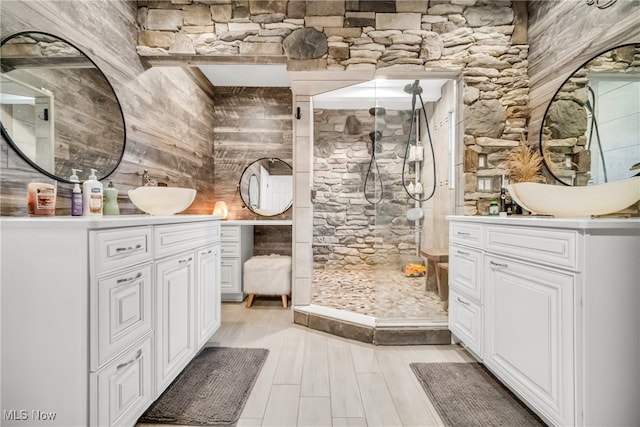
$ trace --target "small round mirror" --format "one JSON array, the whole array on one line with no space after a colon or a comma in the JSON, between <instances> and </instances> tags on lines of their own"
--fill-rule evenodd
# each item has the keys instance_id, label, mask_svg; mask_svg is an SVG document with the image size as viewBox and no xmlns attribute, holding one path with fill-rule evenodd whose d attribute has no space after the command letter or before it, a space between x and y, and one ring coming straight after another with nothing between
<instances>
[{"instance_id":1,"label":"small round mirror","mask_svg":"<svg viewBox=\"0 0 640 427\"><path fill-rule=\"evenodd\" d=\"M278 158L262 158L249 164L242 173L239 184L241 198L246 207L256 214L263 216L273 216L281 214L291 207L293 199L293 184L292 169L289 164Z\"/></svg>"},{"instance_id":2,"label":"small round mirror","mask_svg":"<svg viewBox=\"0 0 640 427\"><path fill-rule=\"evenodd\" d=\"M80 180L87 178L91 168L97 169L97 179L104 179L114 171L122 159L126 139L123 113L112 86L93 61L74 45L51 34L33 31L14 34L2 40L0 47L1 68L0 79L0 120L2 136L17 153L21 157L35 169L53 179L67 183L73 168L81 170Z\"/></svg>"},{"instance_id":3,"label":"small round mirror","mask_svg":"<svg viewBox=\"0 0 640 427\"><path fill-rule=\"evenodd\" d=\"M575 71L558 90L546 110L540 136L540 148L546 167L554 178L563 184L580 186L613 182L629 178L637 174L640 160L640 69L640 43L617 46L593 58Z\"/></svg>"}]
</instances>

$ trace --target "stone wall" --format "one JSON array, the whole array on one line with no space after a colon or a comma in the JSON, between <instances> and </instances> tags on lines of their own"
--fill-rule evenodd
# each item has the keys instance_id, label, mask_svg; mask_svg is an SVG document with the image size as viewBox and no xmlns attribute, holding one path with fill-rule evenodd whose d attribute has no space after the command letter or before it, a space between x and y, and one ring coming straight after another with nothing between
<instances>
[{"instance_id":1,"label":"stone wall","mask_svg":"<svg viewBox=\"0 0 640 427\"><path fill-rule=\"evenodd\" d=\"M409 129L410 111L386 110L386 114L374 117L366 110L316 110L314 112L314 210L313 247L315 268L365 269L375 265L398 263L400 254L415 254L416 248L413 223L406 220L406 211L415 204L403 190L401 178L405 146ZM376 149L375 155L377 166L371 165L372 173L366 178L370 163L372 149ZM376 148L369 134L376 131L382 132ZM366 179L366 197L364 191Z\"/></svg>"},{"instance_id":2,"label":"stone wall","mask_svg":"<svg viewBox=\"0 0 640 427\"><path fill-rule=\"evenodd\" d=\"M478 179L488 179L494 184L505 171L502 164L507 150L518 145L522 131L526 131L528 114L527 2L477 0L385 1L326 1L300 0L278 1L218 0L214 1L139 1L138 21L140 26L138 53L154 64L173 63L181 59L193 62L286 62L290 71L383 70L406 73L462 74L464 81L466 169L465 173L464 214L487 213L489 201L498 197L499 186L478 188ZM479 168L477 162L479 153L488 159L486 168Z\"/></svg>"}]
</instances>

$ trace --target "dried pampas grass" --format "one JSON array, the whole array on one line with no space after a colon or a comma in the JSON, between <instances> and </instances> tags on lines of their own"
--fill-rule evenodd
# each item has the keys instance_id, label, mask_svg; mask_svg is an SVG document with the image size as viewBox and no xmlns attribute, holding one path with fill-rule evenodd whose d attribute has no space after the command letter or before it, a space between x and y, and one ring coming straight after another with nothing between
<instances>
[{"instance_id":1,"label":"dried pampas grass","mask_svg":"<svg viewBox=\"0 0 640 427\"><path fill-rule=\"evenodd\" d=\"M520 145L512 150L508 155L506 160L507 166L510 171L510 180L512 183L525 182L533 182L542 183L546 182L545 178L541 174L541 167L543 162L543 158L538 152L527 145L524 133L521 136Z\"/></svg>"}]
</instances>

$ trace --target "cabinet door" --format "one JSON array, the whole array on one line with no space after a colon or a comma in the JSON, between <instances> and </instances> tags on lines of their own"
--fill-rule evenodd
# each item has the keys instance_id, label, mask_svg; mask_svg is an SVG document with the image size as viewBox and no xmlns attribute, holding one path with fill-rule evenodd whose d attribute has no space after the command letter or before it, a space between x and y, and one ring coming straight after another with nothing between
<instances>
[{"instance_id":1,"label":"cabinet door","mask_svg":"<svg viewBox=\"0 0 640 427\"><path fill-rule=\"evenodd\" d=\"M224 302L225 301L241 301L245 298L242 291L241 258L233 258L229 259L223 257L221 263L221 289Z\"/></svg>"},{"instance_id":2,"label":"cabinet door","mask_svg":"<svg viewBox=\"0 0 640 427\"><path fill-rule=\"evenodd\" d=\"M152 305L151 290L152 264L149 263L136 268L120 271L112 276L100 278L97 284L97 303L92 308L92 322L97 322L97 334L91 337L92 350L91 369L95 370L112 356L138 340L152 329L151 309Z\"/></svg>"},{"instance_id":3,"label":"cabinet door","mask_svg":"<svg viewBox=\"0 0 640 427\"><path fill-rule=\"evenodd\" d=\"M198 250L197 254L196 295L196 335L197 349L201 348L219 327L221 320L220 314L221 310L220 265L221 255L220 246L221 245L217 244L213 246Z\"/></svg>"},{"instance_id":4,"label":"cabinet door","mask_svg":"<svg viewBox=\"0 0 640 427\"><path fill-rule=\"evenodd\" d=\"M475 299L477 302L482 303L482 286L481 288L482 279L481 274L482 270L481 265L482 255L481 251L452 244L450 247L449 266L449 286L466 296Z\"/></svg>"},{"instance_id":5,"label":"cabinet door","mask_svg":"<svg viewBox=\"0 0 640 427\"><path fill-rule=\"evenodd\" d=\"M573 327L574 323L573 295L575 278L571 273L558 271L530 265L495 256L486 256L484 265L486 298L485 303L485 341L484 362L497 375L554 423L560 425L574 425Z\"/></svg>"},{"instance_id":6,"label":"cabinet door","mask_svg":"<svg viewBox=\"0 0 640 427\"><path fill-rule=\"evenodd\" d=\"M156 285L157 289L156 306L156 344L157 390L158 394L163 391L190 360L194 352L194 275L195 255L192 251L176 257L157 262L156 267Z\"/></svg>"},{"instance_id":7,"label":"cabinet door","mask_svg":"<svg viewBox=\"0 0 640 427\"><path fill-rule=\"evenodd\" d=\"M467 348L473 352L480 358L482 357L482 332L483 330L482 307L475 302L459 294L456 290L452 289L449 296L449 328L454 335L464 343Z\"/></svg>"},{"instance_id":8,"label":"cabinet door","mask_svg":"<svg viewBox=\"0 0 640 427\"><path fill-rule=\"evenodd\" d=\"M91 425L104 426L113 426L134 425L139 417L153 401L151 362L151 338L148 338L140 344L136 346L99 372L91 374L92 397L97 400L91 405L97 411L91 414Z\"/></svg>"}]
</instances>

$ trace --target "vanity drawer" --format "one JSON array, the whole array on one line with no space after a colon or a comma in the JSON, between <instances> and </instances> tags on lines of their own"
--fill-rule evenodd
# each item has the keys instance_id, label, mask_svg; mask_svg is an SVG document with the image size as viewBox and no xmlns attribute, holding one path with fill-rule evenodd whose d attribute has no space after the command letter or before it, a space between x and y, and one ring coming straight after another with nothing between
<instances>
[{"instance_id":1,"label":"vanity drawer","mask_svg":"<svg viewBox=\"0 0 640 427\"><path fill-rule=\"evenodd\" d=\"M97 274L114 269L131 265L152 259L153 255L152 234L152 228L148 226L143 227L134 227L115 230L110 230L92 231L90 235L91 241L95 249L95 264Z\"/></svg>"},{"instance_id":2,"label":"vanity drawer","mask_svg":"<svg viewBox=\"0 0 640 427\"><path fill-rule=\"evenodd\" d=\"M95 370L125 348L141 338L152 329L152 264L148 263L137 268L120 271L117 274L99 279L95 290L97 297L92 308L92 322L97 324L91 329L98 334L92 337L92 346L91 369Z\"/></svg>"},{"instance_id":3,"label":"vanity drawer","mask_svg":"<svg viewBox=\"0 0 640 427\"><path fill-rule=\"evenodd\" d=\"M449 286L469 298L471 298L478 302L482 302L482 251L452 244L449 251Z\"/></svg>"},{"instance_id":4,"label":"vanity drawer","mask_svg":"<svg viewBox=\"0 0 640 427\"><path fill-rule=\"evenodd\" d=\"M479 248L481 248L483 241L482 225L468 222L451 222L449 228L449 238L450 242L463 244Z\"/></svg>"},{"instance_id":5,"label":"vanity drawer","mask_svg":"<svg viewBox=\"0 0 640 427\"><path fill-rule=\"evenodd\" d=\"M241 227L236 225L230 226L226 225L221 228L221 241L226 242L224 241L235 242L239 242L241 238Z\"/></svg>"},{"instance_id":6,"label":"vanity drawer","mask_svg":"<svg viewBox=\"0 0 640 427\"><path fill-rule=\"evenodd\" d=\"M105 426L112 426L135 425L137 420L153 401L152 388L151 336L116 360L107 367L99 372L91 374L92 393L94 401L90 408L95 408L95 413L91 415L92 425Z\"/></svg>"},{"instance_id":7,"label":"vanity drawer","mask_svg":"<svg viewBox=\"0 0 640 427\"><path fill-rule=\"evenodd\" d=\"M187 250L215 243L220 241L220 224L217 222L207 221L184 224L160 226L155 227L155 248L157 257L168 255L173 255L182 250Z\"/></svg>"},{"instance_id":8,"label":"vanity drawer","mask_svg":"<svg viewBox=\"0 0 640 427\"><path fill-rule=\"evenodd\" d=\"M238 242L223 242L221 245L221 252L223 257L240 257L241 251L240 243Z\"/></svg>"},{"instance_id":9,"label":"vanity drawer","mask_svg":"<svg viewBox=\"0 0 640 427\"><path fill-rule=\"evenodd\" d=\"M465 344L468 349L475 353L478 357L482 358L483 320L482 306L463 296L454 290L451 290L449 297L449 328L453 334Z\"/></svg>"},{"instance_id":10,"label":"vanity drawer","mask_svg":"<svg viewBox=\"0 0 640 427\"><path fill-rule=\"evenodd\" d=\"M500 226L486 226L485 244L486 250L496 254L518 258L528 261L537 262L552 266L564 267L573 269L577 268L577 254L576 245L578 238L577 231L553 229Z\"/></svg>"}]
</instances>

